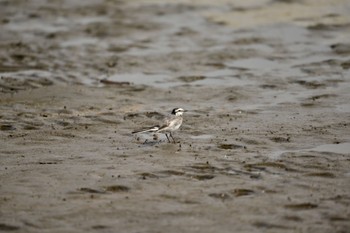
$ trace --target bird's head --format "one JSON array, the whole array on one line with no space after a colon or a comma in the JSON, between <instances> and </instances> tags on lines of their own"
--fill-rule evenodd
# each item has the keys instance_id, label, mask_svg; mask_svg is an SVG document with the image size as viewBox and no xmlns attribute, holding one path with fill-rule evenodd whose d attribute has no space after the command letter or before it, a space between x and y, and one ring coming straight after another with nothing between
<instances>
[{"instance_id":1,"label":"bird's head","mask_svg":"<svg viewBox=\"0 0 350 233\"><path fill-rule=\"evenodd\" d=\"M187 111L181 108L175 108L173 109L171 114L178 116L182 116L184 112L185 112Z\"/></svg>"}]
</instances>

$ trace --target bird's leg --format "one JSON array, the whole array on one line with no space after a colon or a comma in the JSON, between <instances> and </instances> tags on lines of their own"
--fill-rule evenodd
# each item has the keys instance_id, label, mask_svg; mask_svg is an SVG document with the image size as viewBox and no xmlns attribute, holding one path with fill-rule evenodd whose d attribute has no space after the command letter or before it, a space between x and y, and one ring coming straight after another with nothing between
<instances>
[{"instance_id":1,"label":"bird's leg","mask_svg":"<svg viewBox=\"0 0 350 233\"><path fill-rule=\"evenodd\" d=\"M159 139L157 134L153 134L153 140L156 141Z\"/></svg>"},{"instance_id":2,"label":"bird's leg","mask_svg":"<svg viewBox=\"0 0 350 233\"><path fill-rule=\"evenodd\" d=\"M170 135L173 140L173 143L177 143L176 142L174 138L171 133L170 131Z\"/></svg>"},{"instance_id":3,"label":"bird's leg","mask_svg":"<svg viewBox=\"0 0 350 233\"><path fill-rule=\"evenodd\" d=\"M165 136L166 136L169 143L170 143L170 141L168 136L165 132ZM171 135L171 134L170 133L170 135Z\"/></svg>"}]
</instances>

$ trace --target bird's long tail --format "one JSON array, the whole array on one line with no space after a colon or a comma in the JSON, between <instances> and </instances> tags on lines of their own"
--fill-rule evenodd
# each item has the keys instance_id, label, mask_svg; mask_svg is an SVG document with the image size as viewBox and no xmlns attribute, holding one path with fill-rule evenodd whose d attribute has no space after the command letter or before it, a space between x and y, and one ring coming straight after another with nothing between
<instances>
[{"instance_id":1,"label":"bird's long tail","mask_svg":"<svg viewBox=\"0 0 350 233\"><path fill-rule=\"evenodd\" d=\"M151 132L155 132L159 130L160 127L158 126L154 126L146 129L136 130L132 132L132 134L139 133Z\"/></svg>"}]
</instances>

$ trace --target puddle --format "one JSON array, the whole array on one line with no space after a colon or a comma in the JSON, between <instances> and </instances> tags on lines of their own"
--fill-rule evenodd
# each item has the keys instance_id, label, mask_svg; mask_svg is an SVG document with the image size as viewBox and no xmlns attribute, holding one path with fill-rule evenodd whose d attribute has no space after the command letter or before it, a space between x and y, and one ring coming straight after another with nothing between
<instances>
[{"instance_id":1,"label":"puddle","mask_svg":"<svg viewBox=\"0 0 350 233\"><path fill-rule=\"evenodd\" d=\"M350 111L350 104L344 104L340 105L337 105L336 108L337 111L345 113L349 113Z\"/></svg>"},{"instance_id":2,"label":"puddle","mask_svg":"<svg viewBox=\"0 0 350 233\"><path fill-rule=\"evenodd\" d=\"M326 144L314 147L315 148L296 150L282 150L273 152L269 157L273 159L278 159L285 153L294 153L311 151L322 152L328 152L340 154L350 154L350 143L342 143L338 144Z\"/></svg>"},{"instance_id":3,"label":"puddle","mask_svg":"<svg viewBox=\"0 0 350 233\"><path fill-rule=\"evenodd\" d=\"M156 87L165 88L171 87L172 86L176 86L173 84L175 84L168 75L160 74L153 74L137 73L133 73L131 74L115 74L107 77L106 80L113 82L129 82L138 85L151 85Z\"/></svg>"},{"instance_id":4,"label":"puddle","mask_svg":"<svg viewBox=\"0 0 350 233\"><path fill-rule=\"evenodd\" d=\"M218 70L213 72L205 73L205 75L191 76L193 75L176 77L166 74L150 74L140 73L120 74L116 74L106 77L102 77L109 82L127 82L138 85L146 85L161 88L167 88L171 87L184 85L203 86L222 86L226 85L233 86L243 86L255 84L255 82L250 80L244 79L239 78L232 76L232 70L230 74L229 74L228 70ZM93 84L90 80L86 80L89 81L83 84L91 85ZM191 82L186 79L191 79Z\"/></svg>"},{"instance_id":5,"label":"puddle","mask_svg":"<svg viewBox=\"0 0 350 233\"><path fill-rule=\"evenodd\" d=\"M84 25L90 24L93 23L101 23L108 22L111 20L107 17L102 16L98 17L86 17L77 19L76 22L77 23Z\"/></svg>"},{"instance_id":6,"label":"puddle","mask_svg":"<svg viewBox=\"0 0 350 233\"><path fill-rule=\"evenodd\" d=\"M38 31L48 33L52 33L62 31L66 31L68 30L67 27L60 25L56 25L45 22L35 21L31 20L33 21L28 20L30 21L20 23L16 22L7 24L6 26L9 30L18 31Z\"/></svg>"},{"instance_id":7,"label":"puddle","mask_svg":"<svg viewBox=\"0 0 350 233\"><path fill-rule=\"evenodd\" d=\"M280 63L275 61L269 60L262 58L249 58L247 59L243 59L235 61L229 63L225 63L230 67L235 68L240 68L252 70L258 70L269 71L272 69L283 69L285 65L280 64Z\"/></svg>"},{"instance_id":8,"label":"puddle","mask_svg":"<svg viewBox=\"0 0 350 233\"><path fill-rule=\"evenodd\" d=\"M327 144L318 146L311 149L308 149L312 151L327 152L331 152L341 154L350 154L350 143L342 143L338 144Z\"/></svg>"},{"instance_id":9,"label":"puddle","mask_svg":"<svg viewBox=\"0 0 350 233\"><path fill-rule=\"evenodd\" d=\"M86 37L82 38L82 37L64 41L61 45L61 47L71 47L87 45L95 45L100 43L100 40L96 39L98 38Z\"/></svg>"},{"instance_id":10,"label":"puddle","mask_svg":"<svg viewBox=\"0 0 350 233\"><path fill-rule=\"evenodd\" d=\"M221 70L216 70L205 73L206 78L195 83L199 85L210 86L214 85L218 86L221 85L226 86L224 85L237 86L243 86L256 84L256 82L255 81L237 77L235 77L236 72L231 70L233 69L219 69Z\"/></svg>"}]
</instances>

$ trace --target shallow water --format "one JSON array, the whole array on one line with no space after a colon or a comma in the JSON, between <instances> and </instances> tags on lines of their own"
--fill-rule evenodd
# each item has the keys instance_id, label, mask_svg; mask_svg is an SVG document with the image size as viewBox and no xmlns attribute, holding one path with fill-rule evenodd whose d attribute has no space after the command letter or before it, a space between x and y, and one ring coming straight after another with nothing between
<instances>
[{"instance_id":1,"label":"shallow water","mask_svg":"<svg viewBox=\"0 0 350 233\"><path fill-rule=\"evenodd\" d=\"M310 149L312 151L329 152L341 154L350 154L350 143L340 143L338 144L327 144L318 146Z\"/></svg>"}]
</instances>

